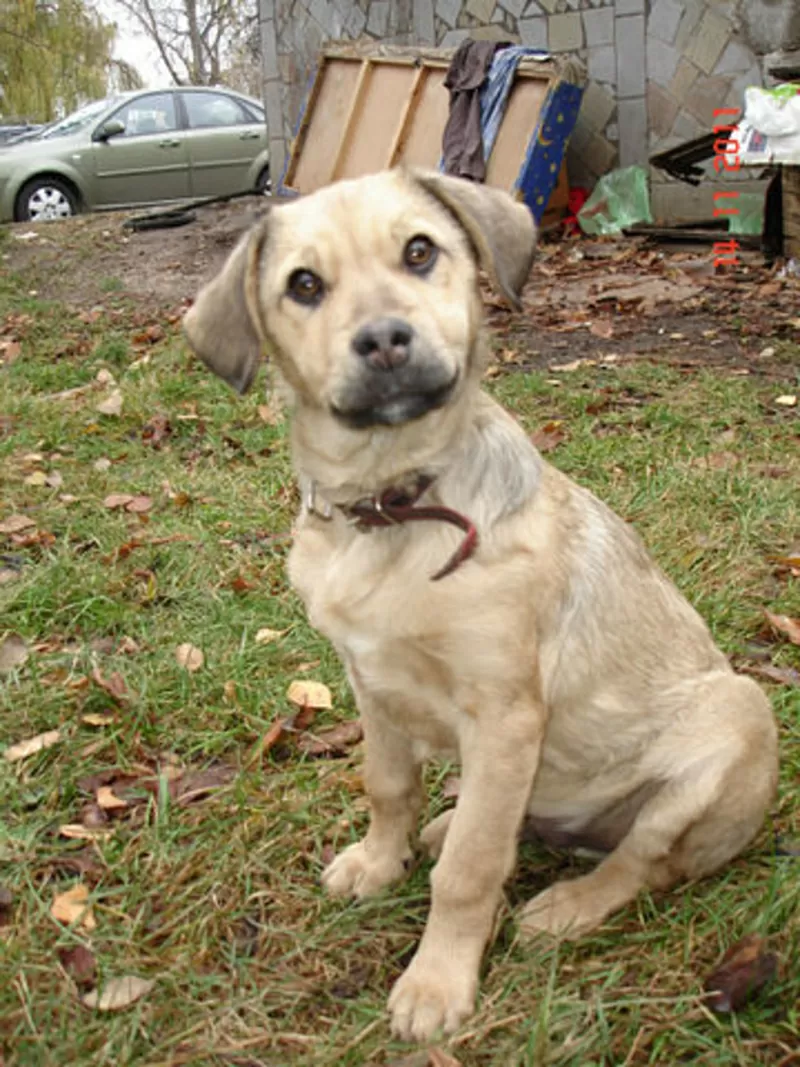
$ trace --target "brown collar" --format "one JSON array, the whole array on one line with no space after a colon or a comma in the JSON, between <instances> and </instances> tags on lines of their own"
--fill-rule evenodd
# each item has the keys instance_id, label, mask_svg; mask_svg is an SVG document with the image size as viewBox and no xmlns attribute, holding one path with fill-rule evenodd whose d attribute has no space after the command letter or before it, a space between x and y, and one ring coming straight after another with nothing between
<instances>
[{"instance_id":1,"label":"brown collar","mask_svg":"<svg viewBox=\"0 0 800 1067\"><path fill-rule=\"evenodd\" d=\"M473 555L478 545L478 535L475 525L468 518L452 509L438 505L417 506L417 502L434 481L429 475L420 475L412 489L388 488L379 495L364 498L351 505L340 505L340 510L361 530L390 526L411 521L436 520L451 523L465 532L465 536L458 548L444 566L431 577L431 581L437 581L452 573L459 566Z\"/></svg>"}]
</instances>

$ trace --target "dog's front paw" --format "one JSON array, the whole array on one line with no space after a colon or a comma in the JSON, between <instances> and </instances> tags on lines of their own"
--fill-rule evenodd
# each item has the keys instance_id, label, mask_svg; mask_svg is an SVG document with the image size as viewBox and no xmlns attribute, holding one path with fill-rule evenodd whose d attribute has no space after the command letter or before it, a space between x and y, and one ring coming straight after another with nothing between
<instances>
[{"instance_id":1,"label":"dog's front paw","mask_svg":"<svg viewBox=\"0 0 800 1067\"><path fill-rule=\"evenodd\" d=\"M376 894L386 887L402 879L406 874L411 856L410 852L405 855L377 851L369 848L365 840L350 846L338 855L323 872L322 883L328 892L336 896L353 896L359 899Z\"/></svg>"},{"instance_id":2,"label":"dog's front paw","mask_svg":"<svg viewBox=\"0 0 800 1067\"><path fill-rule=\"evenodd\" d=\"M591 890L591 884L585 886L583 877L568 881L558 882L532 899L522 910L519 922L522 935L533 936L544 933L553 937L571 940L577 939L600 925L606 916L608 910Z\"/></svg>"},{"instance_id":3,"label":"dog's front paw","mask_svg":"<svg viewBox=\"0 0 800 1067\"><path fill-rule=\"evenodd\" d=\"M414 959L395 985L389 999L389 1008L392 1015L392 1033L404 1040L422 1042L429 1040L438 1031L452 1034L473 1011L477 988L477 975L466 968L460 969L442 958L433 963L421 960L419 956Z\"/></svg>"}]
</instances>

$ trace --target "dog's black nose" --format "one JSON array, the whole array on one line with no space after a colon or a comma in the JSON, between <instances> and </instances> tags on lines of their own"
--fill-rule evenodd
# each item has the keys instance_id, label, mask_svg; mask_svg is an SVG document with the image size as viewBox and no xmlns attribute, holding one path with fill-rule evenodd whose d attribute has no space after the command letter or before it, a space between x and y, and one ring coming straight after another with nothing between
<instances>
[{"instance_id":1,"label":"dog's black nose","mask_svg":"<svg viewBox=\"0 0 800 1067\"><path fill-rule=\"evenodd\" d=\"M377 369L390 370L401 366L408 361L414 333L413 329L408 323L396 318L383 318L372 322L362 327L353 338L351 345L354 352L365 359L369 365Z\"/></svg>"}]
</instances>

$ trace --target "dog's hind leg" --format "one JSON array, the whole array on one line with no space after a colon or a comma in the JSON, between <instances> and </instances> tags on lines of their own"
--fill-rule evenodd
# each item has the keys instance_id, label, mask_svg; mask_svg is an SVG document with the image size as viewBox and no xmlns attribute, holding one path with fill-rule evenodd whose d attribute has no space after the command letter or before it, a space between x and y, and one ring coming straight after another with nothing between
<instances>
[{"instance_id":1,"label":"dog's hind leg","mask_svg":"<svg viewBox=\"0 0 800 1067\"><path fill-rule=\"evenodd\" d=\"M454 815L454 809L449 809L428 822L420 833L420 844L430 858L437 860L443 848L446 836Z\"/></svg>"},{"instance_id":2,"label":"dog's hind leg","mask_svg":"<svg viewBox=\"0 0 800 1067\"><path fill-rule=\"evenodd\" d=\"M663 746L663 766L674 768L660 790L643 805L632 826L617 848L587 876L557 883L534 898L522 911L520 926L523 934L547 933L559 937L576 938L598 927L610 914L632 901L642 888L662 890L683 879L695 879L713 873L745 848L758 832L775 791L777 779L777 734L769 703L757 685L750 680L730 674L718 679L712 700L703 708L693 708L695 752L679 766L680 750L691 744L690 737L675 738Z\"/></svg>"}]
</instances>

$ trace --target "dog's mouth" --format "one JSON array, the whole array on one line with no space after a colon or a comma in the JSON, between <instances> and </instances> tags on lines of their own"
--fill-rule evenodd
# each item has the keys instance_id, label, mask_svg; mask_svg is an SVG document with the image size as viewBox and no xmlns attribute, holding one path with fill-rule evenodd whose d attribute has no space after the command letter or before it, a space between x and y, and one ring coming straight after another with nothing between
<instances>
[{"instance_id":1,"label":"dog's mouth","mask_svg":"<svg viewBox=\"0 0 800 1067\"><path fill-rule=\"evenodd\" d=\"M430 412L446 405L456 386L459 376L457 370L450 379L442 384L431 387L394 386L383 395L359 395L349 396L342 401L331 404L331 410L336 417L354 429L365 429L376 426L398 426L418 419Z\"/></svg>"}]
</instances>

